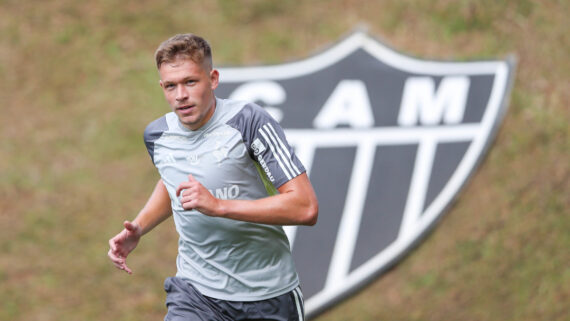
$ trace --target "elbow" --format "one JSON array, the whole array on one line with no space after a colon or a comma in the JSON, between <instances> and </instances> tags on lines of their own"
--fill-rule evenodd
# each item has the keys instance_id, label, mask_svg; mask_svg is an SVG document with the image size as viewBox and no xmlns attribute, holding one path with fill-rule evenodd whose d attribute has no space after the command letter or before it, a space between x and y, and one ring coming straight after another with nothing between
<instances>
[{"instance_id":1,"label":"elbow","mask_svg":"<svg viewBox=\"0 0 570 321\"><path fill-rule=\"evenodd\" d=\"M317 223L318 215L318 204L317 202L313 202L308 206L307 207L305 212L303 216L303 219L301 223L303 225L312 226L316 224Z\"/></svg>"}]
</instances>

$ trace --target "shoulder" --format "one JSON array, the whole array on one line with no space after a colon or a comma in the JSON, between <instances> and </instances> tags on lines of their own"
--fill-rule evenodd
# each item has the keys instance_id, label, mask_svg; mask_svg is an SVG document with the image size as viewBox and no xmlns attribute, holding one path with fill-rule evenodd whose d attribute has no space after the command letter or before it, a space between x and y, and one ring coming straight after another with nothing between
<instances>
[{"instance_id":1,"label":"shoulder","mask_svg":"<svg viewBox=\"0 0 570 321\"><path fill-rule=\"evenodd\" d=\"M145 141L152 141L158 139L162 134L164 132L169 129L168 128L167 115L161 116L163 117L158 118L151 122L147 125L144 131L144 137Z\"/></svg>"},{"instance_id":2,"label":"shoulder","mask_svg":"<svg viewBox=\"0 0 570 321\"><path fill-rule=\"evenodd\" d=\"M270 115L265 109L258 105L254 103L250 102L230 100L224 100L224 105L228 106L231 111L231 116L227 123L231 125L239 127L246 126L254 126L261 123L274 122L273 118Z\"/></svg>"}]
</instances>

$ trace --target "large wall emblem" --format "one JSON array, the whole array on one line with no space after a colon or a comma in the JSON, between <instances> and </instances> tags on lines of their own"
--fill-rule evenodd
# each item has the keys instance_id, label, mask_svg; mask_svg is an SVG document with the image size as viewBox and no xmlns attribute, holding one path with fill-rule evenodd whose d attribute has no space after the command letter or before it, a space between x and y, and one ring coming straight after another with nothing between
<instances>
[{"instance_id":1,"label":"large wall emblem","mask_svg":"<svg viewBox=\"0 0 570 321\"><path fill-rule=\"evenodd\" d=\"M312 227L287 228L305 296L307 316L313 316L375 278L410 250L437 221L473 172L485 153L504 115L514 65L512 61L447 62L418 60L397 53L364 33L356 32L323 52L305 60L277 65L219 69L221 82L216 92L217 96L254 101L263 106L281 123L290 142L307 168L319 199L320 213L318 225Z\"/></svg>"}]
</instances>

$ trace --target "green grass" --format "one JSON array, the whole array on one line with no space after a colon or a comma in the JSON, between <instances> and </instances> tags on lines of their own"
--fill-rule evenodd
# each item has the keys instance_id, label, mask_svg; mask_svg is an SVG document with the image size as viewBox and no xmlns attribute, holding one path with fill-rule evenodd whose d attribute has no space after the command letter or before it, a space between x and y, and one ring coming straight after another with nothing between
<instances>
[{"instance_id":1,"label":"green grass","mask_svg":"<svg viewBox=\"0 0 570 321\"><path fill-rule=\"evenodd\" d=\"M300 59L318 51L364 22L371 34L387 41L388 45L413 56L438 59L487 59L515 54L518 62L510 107L490 152L451 210L423 242L399 264L357 294L317 318L321 320L567 320L567 303L570 298L570 218L570 154L569 65L570 39L566 28L569 5L564 1L340 1L273 1L249 0L237 5L234 1L186 2L182 1L144 2L10 1L0 1L0 155L0 320L161 320L164 314L163 278L174 273L177 237L170 220L147 236L128 262L136 274L128 276L115 270L106 257L108 239L119 231L123 219L133 218L150 193L157 177L142 142L142 132L147 123L168 110L159 87L152 56L157 45L172 34L191 31L205 36L213 44L216 65L247 65Z\"/></svg>"}]
</instances>

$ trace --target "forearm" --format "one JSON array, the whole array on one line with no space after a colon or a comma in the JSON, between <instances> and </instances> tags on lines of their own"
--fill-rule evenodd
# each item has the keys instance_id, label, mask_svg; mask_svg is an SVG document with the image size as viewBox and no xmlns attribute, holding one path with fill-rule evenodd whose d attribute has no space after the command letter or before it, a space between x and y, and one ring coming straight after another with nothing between
<instances>
[{"instance_id":1,"label":"forearm","mask_svg":"<svg viewBox=\"0 0 570 321\"><path fill-rule=\"evenodd\" d=\"M237 220L263 224L280 225L314 225L316 221L308 208L301 206L286 206L287 196L280 194L257 200L220 200L220 204L218 216Z\"/></svg>"},{"instance_id":2,"label":"forearm","mask_svg":"<svg viewBox=\"0 0 570 321\"><path fill-rule=\"evenodd\" d=\"M264 224L281 225L315 225L318 214L318 203L314 192L305 174L301 175L279 188L280 194L256 200L218 200L219 203L217 216L238 220Z\"/></svg>"},{"instance_id":3,"label":"forearm","mask_svg":"<svg viewBox=\"0 0 570 321\"><path fill-rule=\"evenodd\" d=\"M148 232L172 215L171 204L171 200L161 178L157 183L153 192L145 205L133 222L139 225L142 231L142 236Z\"/></svg>"}]
</instances>

